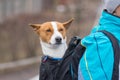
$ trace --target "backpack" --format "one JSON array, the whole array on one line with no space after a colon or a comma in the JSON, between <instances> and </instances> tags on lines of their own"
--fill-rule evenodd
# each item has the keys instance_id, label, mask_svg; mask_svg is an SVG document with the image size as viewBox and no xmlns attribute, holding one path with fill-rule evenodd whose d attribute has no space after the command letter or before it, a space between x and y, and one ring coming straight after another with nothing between
<instances>
[{"instance_id":1,"label":"backpack","mask_svg":"<svg viewBox=\"0 0 120 80\"><path fill-rule=\"evenodd\" d=\"M81 38L79 37L73 37L70 42L68 46L68 49L67 49L63 58L60 62L59 68L57 73L56 74L56 78L53 80L78 80L78 68L80 60L82 57L84 53L85 49L85 47L81 45ZM120 48L118 42L118 41L110 32L103 30L101 31L97 31L100 32L101 32L105 34L110 40L112 44L114 52L114 64L113 69L112 80L119 80L119 58Z\"/></svg>"},{"instance_id":2,"label":"backpack","mask_svg":"<svg viewBox=\"0 0 120 80\"><path fill-rule=\"evenodd\" d=\"M42 61L40 69L40 79L38 80L78 80L78 71L79 63L84 53L85 49L85 47L81 45L81 38L76 36L77 37L73 37L69 43L68 48L66 51L64 56L62 60L52 60L52 58L48 57L47 58L47 62L46 60L46 56L42 58ZM110 40L112 44L114 52L114 64L113 69L112 80L119 80L119 57L120 49L117 39L110 33L104 30L100 31L97 32L101 32L105 34Z\"/></svg>"},{"instance_id":3,"label":"backpack","mask_svg":"<svg viewBox=\"0 0 120 80\"><path fill-rule=\"evenodd\" d=\"M78 80L78 68L80 59L82 56L85 50L85 46L84 48L81 44L81 38L77 37L73 37L69 43L68 48L65 53L64 58L63 56L62 60L53 60L53 58L46 56L42 56L40 67L39 80Z\"/></svg>"}]
</instances>

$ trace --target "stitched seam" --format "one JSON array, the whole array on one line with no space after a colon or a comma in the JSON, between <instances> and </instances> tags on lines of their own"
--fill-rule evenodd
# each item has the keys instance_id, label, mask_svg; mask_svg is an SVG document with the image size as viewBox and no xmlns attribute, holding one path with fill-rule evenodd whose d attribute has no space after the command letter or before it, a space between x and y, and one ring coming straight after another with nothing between
<instances>
[{"instance_id":1,"label":"stitched seam","mask_svg":"<svg viewBox=\"0 0 120 80\"><path fill-rule=\"evenodd\" d=\"M101 59L99 50L98 45L97 39L96 38L94 34L94 38L96 42L97 49L96 49L98 53L99 61L100 59L100 64L104 74L105 74L106 79L108 80L108 78L105 72L104 68L102 64L102 60Z\"/></svg>"}]
</instances>

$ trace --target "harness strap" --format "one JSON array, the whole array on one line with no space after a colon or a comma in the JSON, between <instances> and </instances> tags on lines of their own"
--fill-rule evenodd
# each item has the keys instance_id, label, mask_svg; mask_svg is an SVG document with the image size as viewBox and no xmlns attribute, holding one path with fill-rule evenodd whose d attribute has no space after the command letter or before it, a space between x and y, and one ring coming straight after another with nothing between
<instances>
[{"instance_id":1,"label":"harness strap","mask_svg":"<svg viewBox=\"0 0 120 80\"><path fill-rule=\"evenodd\" d=\"M102 31L98 31L104 33L110 40L112 44L114 52L114 64L113 69L112 80L119 80L119 67L120 53L120 49L119 44L117 39L114 35L107 31L103 30Z\"/></svg>"}]
</instances>

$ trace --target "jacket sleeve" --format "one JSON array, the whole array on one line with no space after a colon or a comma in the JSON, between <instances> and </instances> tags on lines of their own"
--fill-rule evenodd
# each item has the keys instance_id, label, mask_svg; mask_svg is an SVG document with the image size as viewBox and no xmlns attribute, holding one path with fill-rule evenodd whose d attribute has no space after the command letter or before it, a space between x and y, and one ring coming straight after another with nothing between
<instances>
[{"instance_id":1,"label":"jacket sleeve","mask_svg":"<svg viewBox=\"0 0 120 80\"><path fill-rule=\"evenodd\" d=\"M114 58L113 53L112 45L110 41L104 34L100 32L95 32L97 33L93 33L89 35L83 39L82 40L82 45L86 47L86 49L83 56L80 61L79 67L81 71L82 75L84 78L84 80L111 80L112 73L113 67Z\"/></svg>"}]
</instances>

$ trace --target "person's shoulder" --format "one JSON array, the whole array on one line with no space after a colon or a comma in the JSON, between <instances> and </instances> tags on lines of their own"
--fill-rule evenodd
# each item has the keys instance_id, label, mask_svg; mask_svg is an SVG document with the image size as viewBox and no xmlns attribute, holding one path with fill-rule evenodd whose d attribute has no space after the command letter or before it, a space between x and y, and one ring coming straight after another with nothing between
<instances>
[{"instance_id":1,"label":"person's shoulder","mask_svg":"<svg viewBox=\"0 0 120 80\"><path fill-rule=\"evenodd\" d=\"M93 33L92 33L82 39L81 43L83 43L81 44L85 46L88 45L93 45L97 43L98 44L104 44L104 43L109 41L108 37L106 36L101 32L95 32Z\"/></svg>"}]
</instances>

